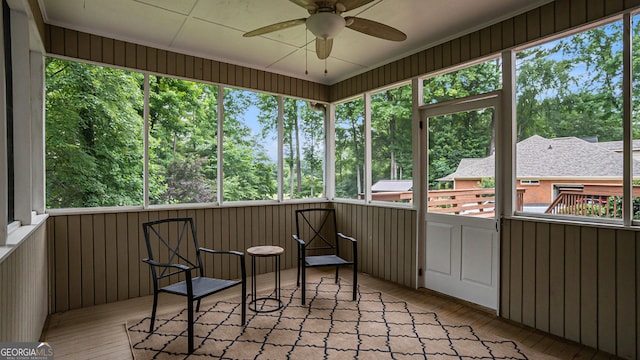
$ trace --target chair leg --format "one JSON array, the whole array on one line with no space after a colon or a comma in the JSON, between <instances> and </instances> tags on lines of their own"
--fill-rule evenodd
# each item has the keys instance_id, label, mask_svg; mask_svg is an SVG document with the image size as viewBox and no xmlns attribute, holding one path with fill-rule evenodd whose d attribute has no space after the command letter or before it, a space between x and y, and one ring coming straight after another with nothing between
<instances>
[{"instance_id":1,"label":"chair leg","mask_svg":"<svg viewBox=\"0 0 640 360\"><path fill-rule=\"evenodd\" d=\"M158 297L158 293L156 292L154 292L153 304L151 317L149 331L151 333L153 332L156 314L157 304Z\"/></svg>"},{"instance_id":2,"label":"chair leg","mask_svg":"<svg viewBox=\"0 0 640 360\"><path fill-rule=\"evenodd\" d=\"M194 326L193 301L190 297L187 301L188 303L188 330L187 328L188 336L188 354L192 354L194 350Z\"/></svg>"},{"instance_id":3,"label":"chair leg","mask_svg":"<svg viewBox=\"0 0 640 360\"><path fill-rule=\"evenodd\" d=\"M200 310L199 311L200 307L201 299L198 299L197 302L196 308L196 312L199 312Z\"/></svg>"},{"instance_id":4,"label":"chair leg","mask_svg":"<svg viewBox=\"0 0 640 360\"><path fill-rule=\"evenodd\" d=\"M242 294L241 307L242 305L241 314L241 325L245 326L246 318L246 296L247 298L246 291L246 279L245 279L242 284Z\"/></svg>"},{"instance_id":5,"label":"chair leg","mask_svg":"<svg viewBox=\"0 0 640 360\"><path fill-rule=\"evenodd\" d=\"M302 305L305 305L306 289L306 267L305 267L301 269L301 278L302 283L301 294Z\"/></svg>"},{"instance_id":6,"label":"chair leg","mask_svg":"<svg viewBox=\"0 0 640 360\"><path fill-rule=\"evenodd\" d=\"M298 257L297 270L297 287L301 286L300 285L301 266L301 263L300 256Z\"/></svg>"},{"instance_id":7,"label":"chair leg","mask_svg":"<svg viewBox=\"0 0 640 360\"><path fill-rule=\"evenodd\" d=\"M356 301L357 295L357 269L355 265L353 268L353 301Z\"/></svg>"}]
</instances>

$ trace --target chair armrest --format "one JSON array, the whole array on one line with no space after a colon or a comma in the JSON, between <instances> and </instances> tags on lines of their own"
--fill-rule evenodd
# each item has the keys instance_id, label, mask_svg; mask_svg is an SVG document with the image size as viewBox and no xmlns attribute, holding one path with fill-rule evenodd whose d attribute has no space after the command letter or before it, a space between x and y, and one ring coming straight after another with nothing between
<instances>
[{"instance_id":1,"label":"chair armrest","mask_svg":"<svg viewBox=\"0 0 640 360\"><path fill-rule=\"evenodd\" d=\"M303 246L304 248L305 244L305 241L301 239L296 235L292 235L293 240L296 241L299 246Z\"/></svg>"},{"instance_id":2,"label":"chair armrest","mask_svg":"<svg viewBox=\"0 0 640 360\"><path fill-rule=\"evenodd\" d=\"M239 256L244 257L244 253L243 252L233 251L219 251L201 247L200 246L199 250L209 253L214 254L226 254L235 255Z\"/></svg>"},{"instance_id":3,"label":"chair armrest","mask_svg":"<svg viewBox=\"0 0 640 360\"><path fill-rule=\"evenodd\" d=\"M156 261L146 258L142 261L152 266L170 268L174 268L179 269L184 271L188 271L192 270L192 268L182 264L168 264L160 263Z\"/></svg>"},{"instance_id":4,"label":"chair armrest","mask_svg":"<svg viewBox=\"0 0 640 360\"><path fill-rule=\"evenodd\" d=\"M292 237L299 245L303 245L303 246L305 245L305 241L297 236L298 235L292 235Z\"/></svg>"},{"instance_id":5,"label":"chair armrest","mask_svg":"<svg viewBox=\"0 0 640 360\"><path fill-rule=\"evenodd\" d=\"M341 233L337 233L338 237L342 239L348 240L354 243L358 242L357 241L355 238L347 236Z\"/></svg>"},{"instance_id":6,"label":"chair armrest","mask_svg":"<svg viewBox=\"0 0 640 360\"><path fill-rule=\"evenodd\" d=\"M206 248L200 247L199 250L200 250L207 253L214 254L220 254L235 255L239 257L243 287L244 290L244 288L246 280L246 274L245 255L243 252L235 251L218 251Z\"/></svg>"}]
</instances>

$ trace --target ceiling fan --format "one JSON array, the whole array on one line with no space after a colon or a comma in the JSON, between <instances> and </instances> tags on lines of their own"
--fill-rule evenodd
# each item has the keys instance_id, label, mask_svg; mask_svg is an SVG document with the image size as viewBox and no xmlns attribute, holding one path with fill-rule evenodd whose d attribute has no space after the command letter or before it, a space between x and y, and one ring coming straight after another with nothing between
<instances>
[{"instance_id":1,"label":"ceiling fan","mask_svg":"<svg viewBox=\"0 0 640 360\"><path fill-rule=\"evenodd\" d=\"M306 18L295 19L273 24L245 33L243 37L249 37L261 35L304 24L316 36L316 54L319 59L327 59L332 51L333 39L344 27L372 36L393 41L404 41L407 37L404 33L390 26L371 20L352 16L342 17L341 13L352 10L367 4L375 0L290 0L291 2L308 10L310 16Z\"/></svg>"}]
</instances>

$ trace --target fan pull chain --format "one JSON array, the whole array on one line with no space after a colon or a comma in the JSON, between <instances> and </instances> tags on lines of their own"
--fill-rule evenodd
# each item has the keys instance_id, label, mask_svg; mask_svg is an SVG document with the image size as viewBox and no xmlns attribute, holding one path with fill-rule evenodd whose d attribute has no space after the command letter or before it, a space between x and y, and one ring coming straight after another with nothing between
<instances>
[{"instance_id":1,"label":"fan pull chain","mask_svg":"<svg viewBox=\"0 0 640 360\"><path fill-rule=\"evenodd\" d=\"M305 75L308 75L308 31L305 27Z\"/></svg>"},{"instance_id":2,"label":"fan pull chain","mask_svg":"<svg viewBox=\"0 0 640 360\"><path fill-rule=\"evenodd\" d=\"M327 65L328 57L329 56L325 57L325 63L324 76L326 76L328 72L327 69ZM327 47L328 41L325 41L325 54L327 54Z\"/></svg>"}]
</instances>

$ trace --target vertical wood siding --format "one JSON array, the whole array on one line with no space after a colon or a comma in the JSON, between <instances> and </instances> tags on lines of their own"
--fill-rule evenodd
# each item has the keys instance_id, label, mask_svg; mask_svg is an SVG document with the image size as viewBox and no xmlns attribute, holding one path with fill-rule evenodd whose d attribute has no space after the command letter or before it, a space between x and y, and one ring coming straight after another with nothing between
<instances>
[{"instance_id":1,"label":"vertical wood siding","mask_svg":"<svg viewBox=\"0 0 640 360\"><path fill-rule=\"evenodd\" d=\"M640 5L639 0L557 0L501 22L437 45L393 62L368 71L332 85L330 89L330 101L333 102L353 96L363 92L410 79L414 77L440 70L494 54L498 54L503 50L540 40L550 35L591 23ZM353 84L363 84L360 86L353 86Z\"/></svg>"},{"instance_id":2,"label":"vertical wood siding","mask_svg":"<svg viewBox=\"0 0 640 360\"><path fill-rule=\"evenodd\" d=\"M9 256L0 263L0 342L31 342L39 340L48 313L47 262L47 253L46 230L43 224L17 247Z\"/></svg>"},{"instance_id":3,"label":"vertical wood siding","mask_svg":"<svg viewBox=\"0 0 640 360\"><path fill-rule=\"evenodd\" d=\"M250 246L270 244L286 248L281 260L282 269L296 267L296 253L292 237L295 230L294 210L302 208L330 206L316 203L312 204L298 204L178 210L144 211L100 214L68 215L55 215L48 218L47 226L50 260L49 258L51 309L52 313L100 304L109 303L151 294L153 290L149 269L141 260L148 256L141 223L168 217L193 217L200 246L221 250L237 250L244 251ZM203 259L207 276L240 277L238 263L228 259L221 261L205 255ZM268 259L258 259L258 273L273 272L273 262ZM246 257L247 273L250 274L250 258Z\"/></svg>"},{"instance_id":4,"label":"vertical wood siding","mask_svg":"<svg viewBox=\"0 0 640 360\"><path fill-rule=\"evenodd\" d=\"M124 67L132 70L149 71L156 73L245 88L320 101L329 101L329 86L305 80L236 65L159 49L68 29L52 25L46 25L45 47L49 54L62 56L91 61L97 63Z\"/></svg>"},{"instance_id":5,"label":"vertical wood siding","mask_svg":"<svg viewBox=\"0 0 640 360\"><path fill-rule=\"evenodd\" d=\"M337 215L338 229L346 235L352 236L358 239L358 266L361 271L376 277L395 282L404 286L417 287L416 226L416 210L351 204L334 203Z\"/></svg>"},{"instance_id":6,"label":"vertical wood siding","mask_svg":"<svg viewBox=\"0 0 640 360\"><path fill-rule=\"evenodd\" d=\"M640 253L640 231L518 220L505 220L503 225L501 252L502 269L500 302L502 317L626 358L635 358L639 357L640 316L638 312L640 284L640 264L636 263Z\"/></svg>"},{"instance_id":7,"label":"vertical wood siding","mask_svg":"<svg viewBox=\"0 0 640 360\"><path fill-rule=\"evenodd\" d=\"M280 261L283 269L296 267L296 252L291 235L295 233L295 209L329 206L315 203L185 210L140 211L114 214L62 215L51 216L47 223L50 257L49 268L52 275L50 281L52 313L99 304L108 303L151 294L152 286L148 266L140 262L147 254L141 223L168 217L184 216L193 217L200 245L218 250L244 250L251 246L269 244L281 246L286 249ZM415 288L416 261L415 252L415 211L409 210L355 205L335 204L339 231L359 239L359 271ZM238 264L227 261L214 261L205 256L205 272L210 276L239 277ZM257 273L273 272L273 262L268 259L258 259ZM250 262L247 257L248 274Z\"/></svg>"}]
</instances>

